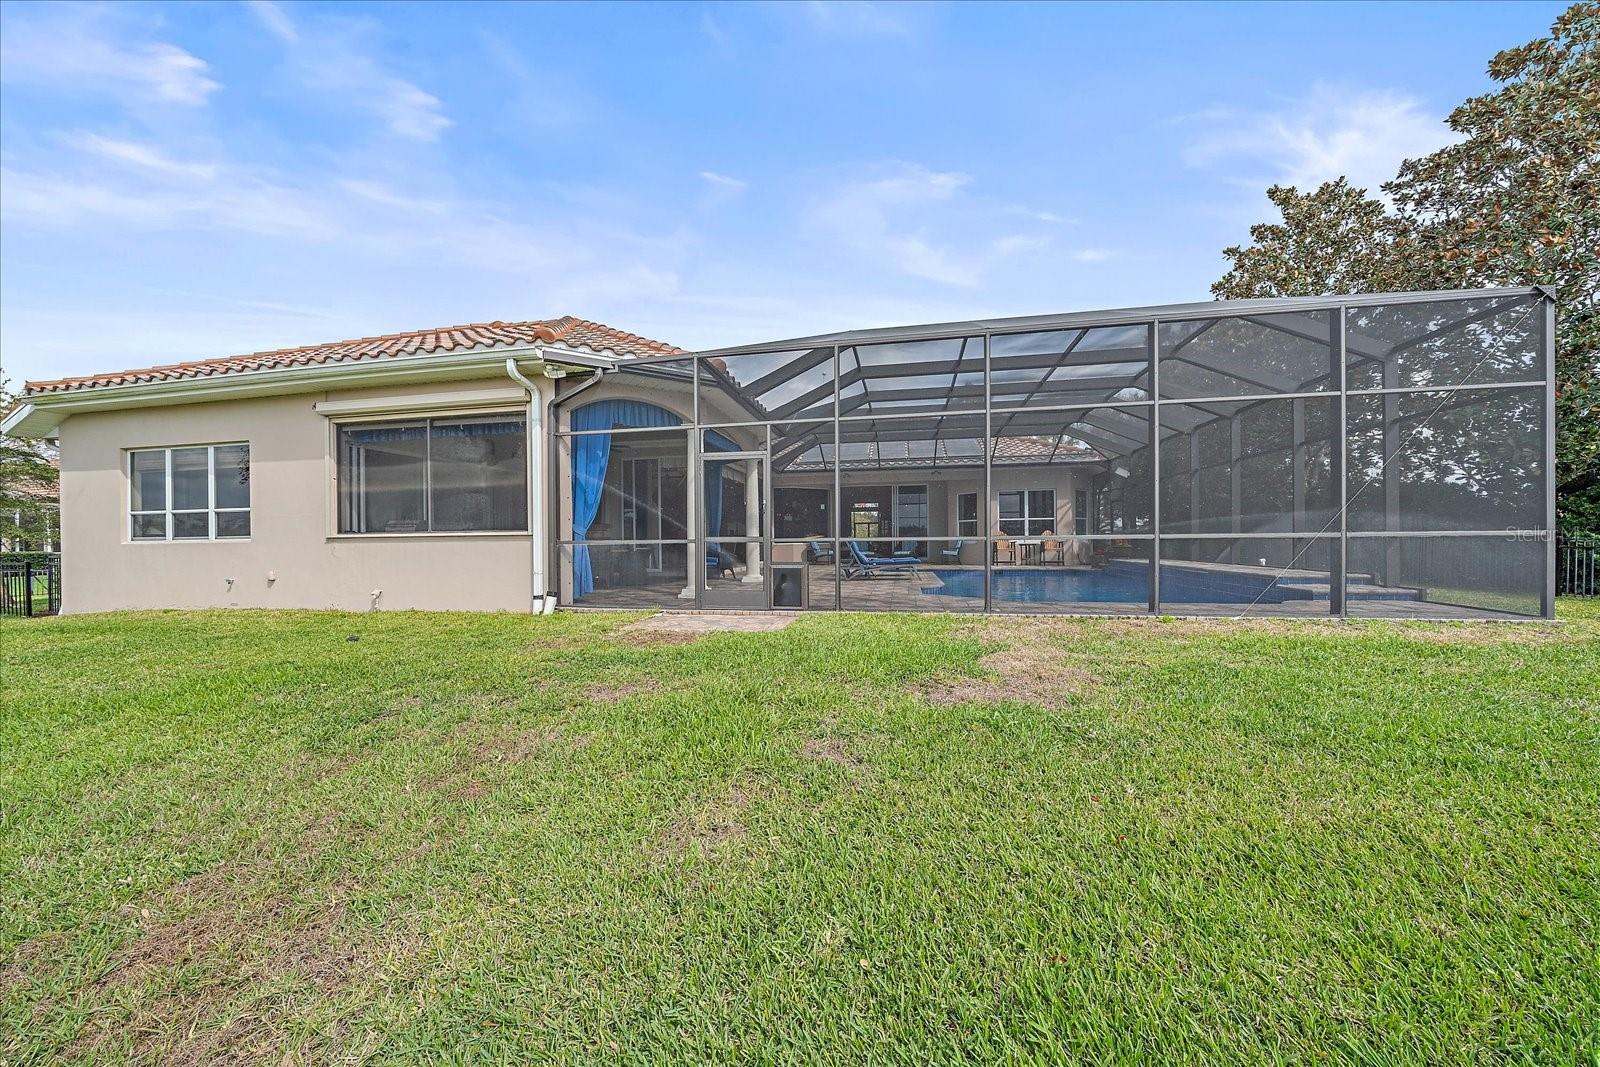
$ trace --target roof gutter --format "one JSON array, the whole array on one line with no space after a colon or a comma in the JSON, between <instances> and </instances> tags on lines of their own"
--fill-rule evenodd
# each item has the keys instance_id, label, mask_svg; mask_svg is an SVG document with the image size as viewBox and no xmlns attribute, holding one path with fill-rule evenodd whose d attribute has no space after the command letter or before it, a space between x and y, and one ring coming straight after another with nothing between
<instances>
[{"instance_id":1,"label":"roof gutter","mask_svg":"<svg viewBox=\"0 0 1600 1067\"><path fill-rule=\"evenodd\" d=\"M612 358L543 345L353 361L208 375L199 377L81 388L27 395L22 405L4 419L3 431L21 437L46 437L70 414L137 407L159 406L374 386L397 381L459 380L502 375L505 359L535 359L538 363L580 369L611 367Z\"/></svg>"},{"instance_id":2,"label":"roof gutter","mask_svg":"<svg viewBox=\"0 0 1600 1067\"><path fill-rule=\"evenodd\" d=\"M45 433L30 433L17 429L25 426L30 420L39 421L35 419L37 408L32 402L23 402L14 407L0 422L0 432L10 436L27 437L43 436ZM44 428L45 432L54 428L55 424Z\"/></svg>"}]
</instances>

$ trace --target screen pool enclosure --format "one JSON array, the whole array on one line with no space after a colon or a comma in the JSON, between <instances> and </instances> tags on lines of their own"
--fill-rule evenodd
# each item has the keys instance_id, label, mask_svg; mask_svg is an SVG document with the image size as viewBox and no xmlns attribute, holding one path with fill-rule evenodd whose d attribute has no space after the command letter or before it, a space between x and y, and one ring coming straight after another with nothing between
<instances>
[{"instance_id":1,"label":"screen pool enclosure","mask_svg":"<svg viewBox=\"0 0 1600 1067\"><path fill-rule=\"evenodd\" d=\"M597 378L565 383L556 405L559 594L563 603L582 607L1471 618L1548 617L1553 613L1553 300L1539 288L1231 301L858 331L625 363Z\"/></svg>"}]
</instances>

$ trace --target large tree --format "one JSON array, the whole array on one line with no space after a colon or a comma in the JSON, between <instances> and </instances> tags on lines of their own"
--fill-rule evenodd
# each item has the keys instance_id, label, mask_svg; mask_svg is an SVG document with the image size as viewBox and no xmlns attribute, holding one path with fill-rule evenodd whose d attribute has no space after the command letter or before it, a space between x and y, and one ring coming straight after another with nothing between
<instances>
[{"instance_id":1,"label":"large tree","mask_svg":"<svg viewBox=\"0 0 1600 1067\"><path fill-rule=\"evenodd\" d=\"M53 450L43 442L0 434L0 540L9 545L22 541L36 544L51 538L55 522L58 474ZM10 391L4 379L0 379L0 416L11 409L17 399Z\"/></svg>"},{"instance_id":2,"label":"large tree","mask_svg":"<svg viewBox=\"0 0 1600 1067\"><path fill-rule=\"evenodd\" d=\"M1487 68L1499 88L1459 105L1446 121L1461 139L1424 158L1406 161L1383 189L1392 208L1340 179L1307 193L1277 185L1267 192L1283 221L1251 227L1251 244L1224 249L1232 267L1211 289L1220 298L1537 284L1553 288L1559 300L1557 343L1557 491L1561 525L1567 530L1600 530L1600 202L1600 2L1588 0L1568 8L1554 23L1550 36L1497 54Z\"/></svg>"}]
</instances>

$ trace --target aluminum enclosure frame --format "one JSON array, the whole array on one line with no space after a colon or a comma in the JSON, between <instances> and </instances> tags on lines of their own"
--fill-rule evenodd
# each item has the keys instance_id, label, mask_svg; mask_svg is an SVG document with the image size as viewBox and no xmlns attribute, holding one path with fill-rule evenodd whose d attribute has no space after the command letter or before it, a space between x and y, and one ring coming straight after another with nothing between
<instances>
[{"instance_id":1,"label":"aluminum enclosure frame","mask_svg":"<svg viewBox=\"0 0 1600 1067\"><path fill-rule=\"evenodd\" d=\"M1351 548L1364 542L1418 538L1510 538L1511 529L1352 529L1349 478L1352 398L1382 397L1385 412L1397 411L1402 396L1540 388L1543 392L1543 529L1513 531L1518 540L1544 540L1544 571L1538 613L1506 613L1505 618L1553 618L1556 574L1554 479L1554 329L1556 310L1553 294L1542 286L1207 302L939 323L830 333L628 361L604 372L606 378L657 365L681 367L688 360L694 420L682 428L691 435L688 540L692 575L697 546L705 545L696 528L703 511L702 432L709 427L765 426L768 442L776 424L832 422L833 608L847 611L841 574L843 438L850 425L916 425L916 420L982 417L984 440L980 503L987 510L994 502L995 422L1032 412L1083 413L1122 407L1149 414L1150 532L1116 535L1149 547L1149 596L1144 612L1183 614L1182 605L1162 598L1163 542L1208 540L1306 542L1296 559L1316 543L1328 546L1329 617L1350 618ZM1336 504L1333 521L1314 532L1297 530L1207 532L1162 530L1162 460L1163 412L1217 405L1255 404L1276 401L1335 401L1338 421L1331 461ZM1486 382L1467 381L1353 388L1350 376L1349 320L1353 309L1458 301L1488 301L1490 311L1450 326L1448 332L1523 300L1538 310L1542 345L1541 378ZM1337 377L1327 389L1188 396L1162 394L1162 324L1279 315L1293 312L1326 312ZM1086 401L996 406L992 340L1005 335L1146 326L1149 394L1143 400ZM863 346L982 338L982 410L845 413L841 352ZM759 405L753 405L748 422L707 421L701 407L702 369L708 361L809 350L819 357L812 367L830 367L831 399L827 415L760 416ZM977 539L984 543L984 611L993 611L993 530L981 528ZM777 471L772 468L764 491L770 515ZM1452 615L1444 603L1430 618L1482 617L1481 612ZM762 558L771 561L774 538L768 529L762 541ZM569 524L561 526L558 553L573 543ZM957 371L945 393L946 403L955 401ZM704 606L696 579L696 609ZM552 429L559 438L582 434ZM1091 534L1085 540L1114 536Z\"/></svg>"}]
</instances>

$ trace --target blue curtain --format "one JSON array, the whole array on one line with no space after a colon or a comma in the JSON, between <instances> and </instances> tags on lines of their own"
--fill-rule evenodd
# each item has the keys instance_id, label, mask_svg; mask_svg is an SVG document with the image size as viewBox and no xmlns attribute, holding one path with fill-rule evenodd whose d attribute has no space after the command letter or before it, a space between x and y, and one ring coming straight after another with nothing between
<instances>
[{"instance_id":1,"label":"blue curtain","mask_svg":"<svg viewBox=\"0 0 1600 1067\"><path fill-rule=\"evenodd\" d=\"M613 399L594 402L575 409L572 414L571 429L575 431L584 430L608 430L616 428L668 428L682 425L681 419L676 415L656 405L641 401Z\"/></svg>"},{"instance_id":2,"label":"blue curtain","mask_svg":"<svg viewBox=\"0 0 1600 1067\"><path fill-rule=\"evenodd\" d=\"M584 541L599 510L610 450L611 433L602 433L573 438L573 538L578 541ZM593 571L589 549L586 544L577 544L573 552L574 578L574 600L586 595L594 589Z\"/></svg>"},{"instance_id":3,"label":"blue curtain","mask_svg":"<svg viewBox=\"0 0 1600 1067\"><path fill-rule=\"evenodd\" d=\"M573 540L584 541L600 509L611 446L611 432L588 434L572 438ZM679 417L658 406L640 401L615 399L597 401L574 409L570 424L573 430L612 430L618 428L668 428L682 425ZM590 552L587 544L576 544L573 551L574 601L594 591L594 576Z\"/></svg>"}]
</instances>

